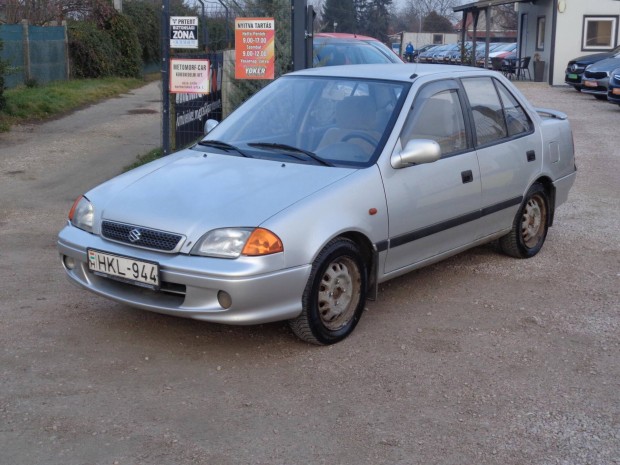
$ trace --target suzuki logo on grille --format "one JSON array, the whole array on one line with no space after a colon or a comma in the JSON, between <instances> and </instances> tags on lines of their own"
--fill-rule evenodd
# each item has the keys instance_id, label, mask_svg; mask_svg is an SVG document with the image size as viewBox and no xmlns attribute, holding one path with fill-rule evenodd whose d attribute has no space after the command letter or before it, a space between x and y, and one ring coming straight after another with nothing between
<instances>
[{"instance_id":1,"label":"suzuki logo on grille","mask_svg":"<svg viewBox=\"0 0 620 465\"><path fill-rule=\"evenodd\" d=\"M140 240L141 238L141 232L139 229L135 228L128 233L129 242L134 243Z\"/></svg>"}]
</instances>

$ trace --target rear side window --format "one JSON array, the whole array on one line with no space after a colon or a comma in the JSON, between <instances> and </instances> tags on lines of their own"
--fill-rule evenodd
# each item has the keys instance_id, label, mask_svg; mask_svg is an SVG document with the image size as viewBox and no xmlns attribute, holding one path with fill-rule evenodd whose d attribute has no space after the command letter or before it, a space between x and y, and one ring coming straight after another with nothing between
<instances>
[{"instance_id":1,"label":"rear side window","mask_svg":"<svg viewBox=\"0 0 620 465\"><path fill-rule=\"evenodd\" d=\"M478 146L491 144L507 137L508 132L506 126L503 112L503 108L491 77L483 77L481 78L473 78L463 79L462 82L467 94L471 107L477 142Z\"/></svg>"},{"instance_id":2,"label":"rear side window","mask_svg":"<svg viewBox=\"0 0 620 465\"><path fill-rule=\"evenodd\" d=\"M497 81L496 80L497 87L503 104L507 127L509 137L517 136L520 134L527 133L533 130L533 123L515 98L504 85Z\"/></svg>"}]
</instances>

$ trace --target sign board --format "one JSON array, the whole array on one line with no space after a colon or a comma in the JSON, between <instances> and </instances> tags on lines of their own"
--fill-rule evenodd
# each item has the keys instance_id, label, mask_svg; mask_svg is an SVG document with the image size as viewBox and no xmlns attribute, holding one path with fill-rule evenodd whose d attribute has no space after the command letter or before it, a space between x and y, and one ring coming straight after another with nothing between
<instances>
[{"instance_id":1,"label":"sign board","mask_svg":"<svg viewBox=\"0 0 620 465\"><path fill-rule=\"evenodd\" d=\"M184 93L207 94L210 92L210 63L208 59L184 59L170 58L170 93Z\"/></svg>"},{"instance_id":2,"label":"sign board","mask_svg":"<svg viewBox=\"0 0 620 465\"><path fill-rule=\"evenodd\" d=\"M170 48L193 49L198 49L198 17L190 17L170 16Z\"/></svg>"},{"instance_id":3,"label":"sign board","mask_svg":"<svg viewBox=\"0 0 620 465\"><path fill-rule=\"evenodd\" d=\"M275 30L273 18L236 18L235 23L235 79L274 79L274 60L275 56L274 49Z\"/></svg>"},{"instance_id":4,"label":"sign board","mask_svg":"<svg viewBox=\"0 0 620 465\"><path fill-rule=\"evenodd\" d=\"M199 57L204 60L208 59L210 66L210 90L209 94L181 93L173 94L174 116L174 128L175 134L174 145L177 150L194 143L204 136L204 127L207 119L222 120L222 94L221 90L223 65L223 53L207 53Z\"/></svg>"}]
</instances>

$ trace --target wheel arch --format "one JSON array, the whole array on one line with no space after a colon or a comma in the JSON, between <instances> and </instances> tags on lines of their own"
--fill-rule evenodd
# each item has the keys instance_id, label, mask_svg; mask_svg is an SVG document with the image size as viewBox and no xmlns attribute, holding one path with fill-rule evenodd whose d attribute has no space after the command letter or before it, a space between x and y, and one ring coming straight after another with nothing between
<instances>
[{"instance_id":1,"label":"wheel arch","mask_svg":"<svg viewBox=\"0 0 620 465\"><path fill-rule=\"evenodd\" d=\"M556 190L550 177L546 176L541 176L535 180L533 184L541 184L544 188L549 200L549 228L553 225L554 216L555 212L555 206Z\"/></svg>"},{"instance_id":2,"label":"wheel arch","mask_svg":"<svg viewBox=\"0 0 620 465\"><path fill-rule=\"evenodd\" d=\"M377 275L378 265L378 253L369 238L363 233L356 231L349 231L339 234L337 237L347 238L356 244L362 256L363 260L366 265L366 269L368 282L367 293L367 298L371 300L376 300L378 283Z\"/></svg>"}]
</instances>

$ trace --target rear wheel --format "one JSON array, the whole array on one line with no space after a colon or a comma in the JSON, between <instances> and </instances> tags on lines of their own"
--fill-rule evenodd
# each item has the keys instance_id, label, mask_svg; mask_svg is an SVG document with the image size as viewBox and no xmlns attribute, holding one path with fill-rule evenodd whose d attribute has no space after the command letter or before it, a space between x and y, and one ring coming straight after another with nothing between
<instances>
[{"instance_id":1,"label":"rear wheel","mask_svg":"<svg viewBox=\"0 0 620 465\"><path fill-rule=\"evenodd\" d=\"M366 298L367 279L366 266L355 243L347 239L337 238L328 243L318 256L313 264L311 274L302 298L303 310L299 317L289 321L290 327L299 338L307 342L320 345L332 344L341 341L351 333L357 324L364 309Z\"/></svg>"},{"instance_id":2,"label":"rear wheel","mask_svg":"<svg viewBox=\"0 0 620 465\"><path fill-rule=\"evenodd\" d=\"M530 258L537 254L541 249L546 237L548 230L550 216L548 196L544 188L541 184L534 184L528 192L513 222L512 230L505 236L500 239L500 246L503 252L511 256L518 258Z\"/></svg>"}]
</instances>

